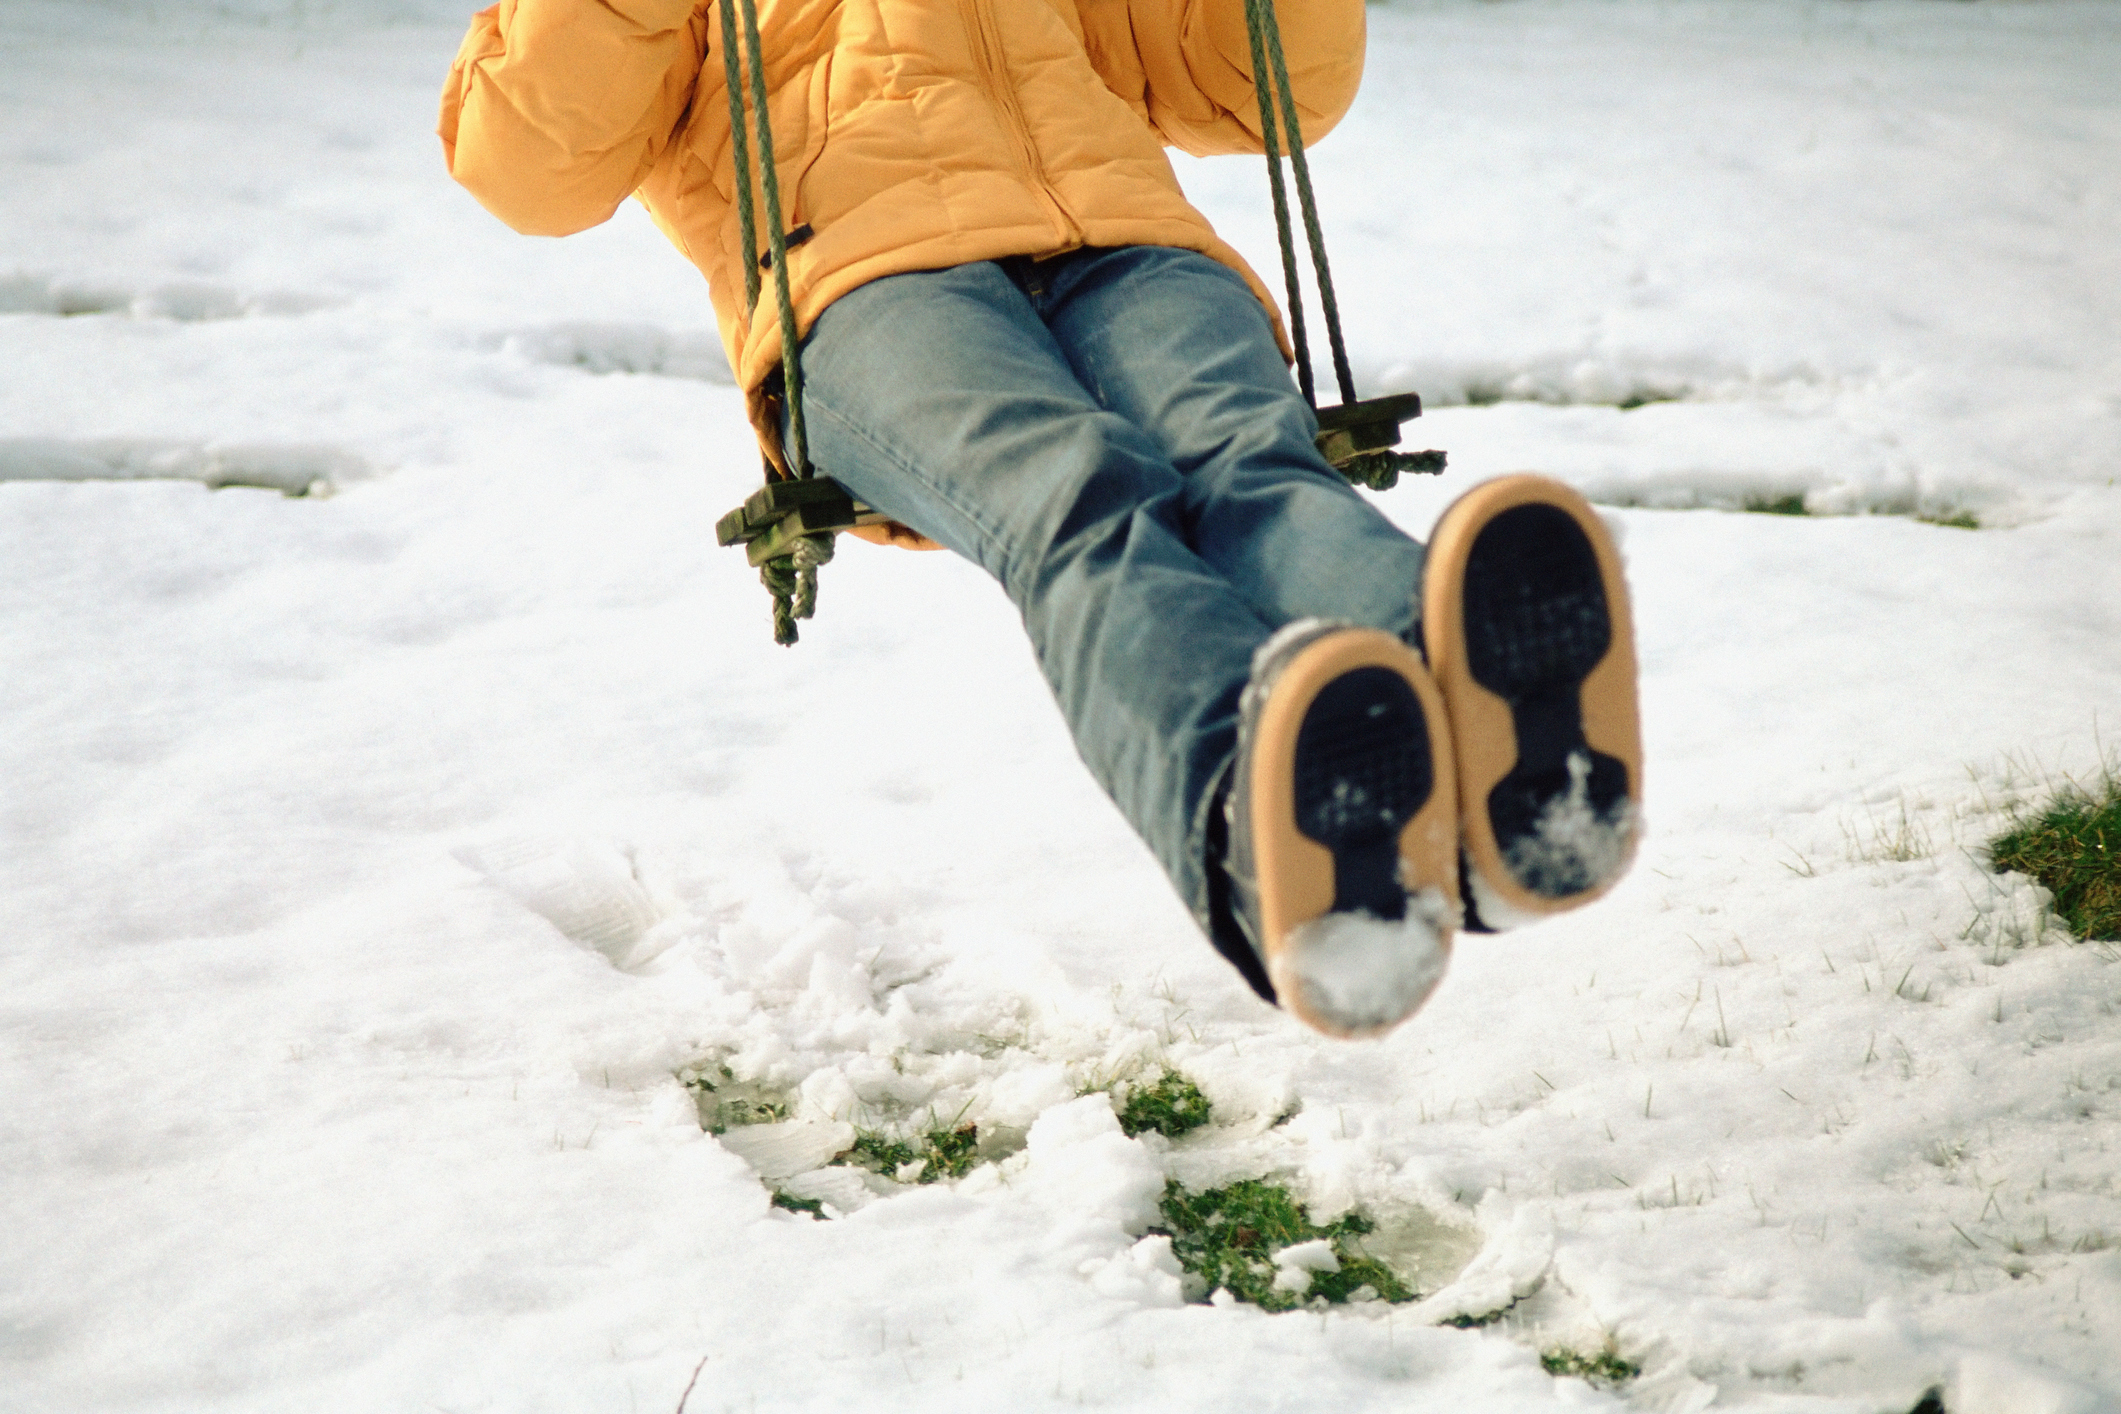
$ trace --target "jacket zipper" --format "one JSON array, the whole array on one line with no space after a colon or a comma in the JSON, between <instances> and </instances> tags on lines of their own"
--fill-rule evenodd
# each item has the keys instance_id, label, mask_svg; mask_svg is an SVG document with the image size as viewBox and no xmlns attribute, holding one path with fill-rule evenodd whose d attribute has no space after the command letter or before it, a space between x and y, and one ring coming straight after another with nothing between
<instances>
[{"instance_id":1,"label":"jacket zipper","mask_svg":"<svg viewBox=\"0 0 2121 1414\"><path fill-rule=\"evenodd\" d=\"M1046 175L1018 97L1000 61L1002 47L991 16L988 0L960 0L960 7L980 83L1010 134L1024 178L1048 208L1049 216L1066 245L1081 245L1085 234L1060 199Z\"/></svg>"}]
</instances>

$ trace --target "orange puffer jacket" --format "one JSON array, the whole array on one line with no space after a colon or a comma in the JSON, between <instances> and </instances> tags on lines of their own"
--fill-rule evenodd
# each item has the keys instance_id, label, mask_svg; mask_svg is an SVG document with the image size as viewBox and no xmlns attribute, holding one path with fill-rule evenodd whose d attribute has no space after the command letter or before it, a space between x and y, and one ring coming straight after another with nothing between
<instances>
[{"instance_id":1,"label":"orange puffer jacket","mask_svg":"<svg viewBox=\"0 0 2121 1414\"><path fill-rule=\"evenodd\" d=\"M1242 0L759 0L769 106L786 225L815 232L789 255L798 324L804 331L834 299L879 276L1017 255L1048 256L1083 246L1162 245L1198 250L1240 271L1271 310L1274 304L1257 277L1184 199L1162 145L1201 154L1262 151ZM445 88L439 129L453 176L517 231L561 236L599 224L636 193L665 233L707 276L722 336L768 454L779 459L777 418L760 389L781 358L771 294L748 316L740 263L761 253L741 250L717 7L711 0L507 0L476 16ZM1363 0L1300 0L1282 7L1281 29L1307 141L1325 134L1352 102L1364 60Z\"/></svg>"}]
</instances>

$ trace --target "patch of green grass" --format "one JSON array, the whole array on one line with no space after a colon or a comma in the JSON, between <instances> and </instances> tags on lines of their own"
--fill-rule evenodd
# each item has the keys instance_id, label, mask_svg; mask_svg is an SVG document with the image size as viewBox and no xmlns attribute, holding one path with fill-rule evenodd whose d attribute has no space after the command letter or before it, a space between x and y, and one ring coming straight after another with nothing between
<instances>
[{"instance_id":1,"label":"patch of green grass","mask_svg":"<svg viewBox=\"0 0 2121 1414\"><path fill-rule=\"evenodd\" d=\"M859 1131L852 1148L835 1160L834 1164L865 1168L888 1175L915 1161L920 1156L912 1144L877 1131Z\"/></svg>"},{"instance_id":2,"label":"patch of green grass","mask_svg":"<svg viewBox=\"0 0 2121 1414\"><path fill-rule=\"evenodd\" d=\"M1941 511L1933 514L1919 514L1914 518L1921 522L1942 527L1975 530L1980 529L1980 522L1975 512L1963 509Z\"/></svg>"},{"instance_id":3,"label":"patch of green grass","mask_svg":"<svg viewBox=\"0 0 2121 1414\"><path fill-rule=\"evenodd\" d=\"M823 1218L822 1200L802 1198L777 1190L772 1195L771 1203L773 1207L796 1213L806 1213L814 1217Z\"/></svg>"},{"instance_id":4,"label":"patch of green grass","mask_svg":"<svg viewBox=\"0 0 2121 1414\"><path fill-rule=\"evenodd\" d=\"M1151 1131L1175 1139L1207 1124L1211 1118L1211 1104L1191 1079L1178 1072L1166 1068L1153 1083L1133 1085L1117 1116L1123 1132L1130 1137Z\"/></svg>"},{"instance_id":5,"label":"patch of green grass","mask_svg":"<svg viewBox=\"0 0 2121 1414\"><path fill-rule=\"evenodd\" d=\"M979 1163L977 1125L942 1126L917 1135L911 1141L893 1137L878 1131L859 1131L852 1149L833 1161L835 1165L862 1167L899 1181L923 1184L962 1177Z\"/></svg>"},{"instance_id":6,"label":"patch of green grass","mask_svg":"<svg viewBox=\"0 0 2121 1414\"><path fill-rule=\"evenodd\" d=\"M1461 1314L1444 1320L1440 1324L1459 1329L1480 1329L1494 1324L1502 1320L1517 1303L1513 1300L1509 1305L1479 1314Z\"/></svg>"},{"instance_id":7,"label":"patch of green grass","mask_svg":"<svg viewBox=\"0 0 2121 1414\"><path fill-rule=\"evenodd\" d=\"M2088 940L2121 940L2121 777L2109 769L2093 789L2066 788L2041 814L2019 821L1991 843L1992 860L1997 870L2024 872L2052 892L2056 914L2075 935Z\"/></svg>"},{"instance_id":8,"label":"patch of green grass","mask_svg":"<svg viewBox=\"0 0 2121 1414\"><path fill-rule=\"evenodd\" d=\"M1541 1365L1552 1376L1582 1378L1594 1385L1609 1386L1622 1384L1640 1374L1640 1364L1623 1359L1609 1344L1604 1350L1588 1355L1561 1346L1541 1353Z\"/></svg>"},{"instance_id":9,"label":"patch of green grass","mask_svg":"<svg viewBox=\"0 0 2121 1414\"><path fill-rule=\"evenodd\" d=\"M1171 1236L1173 1252L1184 1270L1200 1279L1202 1301L1219 1289L1268 1311L1284 1311L1319 1299L1339 1305L1367 1289L1370 1296L1390 1302L1410 1301L1418 1295L1388 1267L1363 1252L1356 1241L1375 1226L1360 1214L1351 1213L1322 1226L1312 1222L1305 1206L1280 1184L1253 1178L1196 1194L1169 1180L1161 1202L1162 1226L1153 1230ZM1274 1254L1284 1248L1322 1238L1330 1242L1341 1269L1336 1272L1314 1272L1308 1292L1277 1289Z\"/></svg>"},{"instance_id":10,"label":"patch of green grass","mask_svg":"<svg viewBox=\"0 0 2121 1414\"><path fill-rule=\"evenodd\" d=\"M1645 389L1640 389L1630 393L1615 405L1622 412L1635 410L1648 405L1677 401L1681 400L1682 394Z\"/></svg>"},{"instance_id":11,"label":"patch of green grass","mask_svg":"<svg viewBox=\"0 0 2121 1414\"><path fill-rule=\"evenodd\" d=\"M1779 496L1759 496L1747 497L1742 504L1742 509L1747 512L1791 516L1804 516L1808 514L1803 493L1795 493Z\"/></svg>"}]
</instances>

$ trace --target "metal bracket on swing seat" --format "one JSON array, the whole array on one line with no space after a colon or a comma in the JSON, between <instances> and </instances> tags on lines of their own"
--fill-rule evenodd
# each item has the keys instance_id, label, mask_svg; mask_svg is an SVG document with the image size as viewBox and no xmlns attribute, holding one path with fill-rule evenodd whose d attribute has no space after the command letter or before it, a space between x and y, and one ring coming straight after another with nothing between
<instances>
[{"instance_id":1,"label":"metal bracket on swing seat","mask_svg":"<svg viewBox=\"0 0 2121 1414\"><path fill-rule=\"evenodd\" d=\"M1396 450L1401 438L1401 423L1421 416L1420 395L1407 393L1317 409L1318 433L1315 440L1321 455L1351 482L1378 491L1390 489L1402 474L1441 474L1446 468L1446 453L1437 449L1405 454Z\"/></svg>"},{"instance_id":2,"label":"metal bracket on swing seat","mask_svg":"<svg viewBox=\"0 0 2121 1414\"><path fill-rule=\"evenodd\" d=\"M748 563L755 568L792 552L794 541L811 535L835 533L858 526L883 522L889 518L853 498L839 482L823 476L804 479L773 481L759 488L739 507L719 519L716 529L717 543L724 547L745 545Z\"/></svg>"}]
</instances>

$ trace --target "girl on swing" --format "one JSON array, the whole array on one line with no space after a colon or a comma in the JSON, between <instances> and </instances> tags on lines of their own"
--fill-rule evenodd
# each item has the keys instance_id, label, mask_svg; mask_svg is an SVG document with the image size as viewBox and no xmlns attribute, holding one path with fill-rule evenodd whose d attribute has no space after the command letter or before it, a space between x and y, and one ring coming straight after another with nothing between
<instances>
[{"instance_id":1,"label":"girl on swing","mask_svg":"<svg viewBox=\"0 0 2121 1414\"><path fill-rule=\"evenodd\" d=\"M1330 1035L1377 1035L1413 1013L1439 982L1455 931L1508 927L1579 906L1611 887L1633 853L1641 775L1632 633L1617 551L1582 498L1544 477L1513 476L1474 487L1442 516L1425 553L1322 460L1269 293L1182 194L1163 147L1200 155L1264 150L1244 0L764 0L758 25L801 363L809 451L818 468L892 521L870 537L943 545L986 568L1014 602L1084 760L1156 856L1209 938L1258 993ZM763 256L741 237L724 43L715 0L509 0L476 16L443 94L440 131L452 175L517 231L560 236L602 223L632 194L707 277L721 331L767 456L785 468L780 332L768 301L753 318L744 273ZM1281 18L1292 95L1306 135L1323 135L1352 103L1364 61L1364 0L1301 0Z\"/></svg>"}]
</instances>

